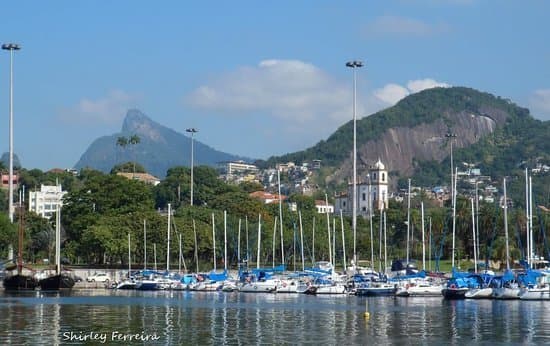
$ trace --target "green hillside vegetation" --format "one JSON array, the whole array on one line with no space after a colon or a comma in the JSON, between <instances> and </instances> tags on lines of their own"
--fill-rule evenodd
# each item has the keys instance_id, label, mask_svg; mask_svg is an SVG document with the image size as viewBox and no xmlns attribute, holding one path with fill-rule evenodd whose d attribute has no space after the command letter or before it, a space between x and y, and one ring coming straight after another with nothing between
<instances>
[{"instance_id":1,"label":"green hillside vegetation","mask_svg":"<svg viewBox=\"0 0 550 346\"><path fill-rule=\"evenodd\" d=\"M470 88L458 87L451 88L437 88L429 89L411 95L403 99L394 106L383 110L357 121L357 146L376 138L381 133L393 127L413 127L423 123L430 123L440 118L443 114L452 110L477 112L482 105L492 106L501 109L518 118L525 118L529 113L527 109L518 107L507 100L499 98L487 93L483 93ZM332 134L327 140L323 140L314 146L303 151L270 158L267 162L269 167L279 162L293 161L299 163L319 159L326 165L333 167L340 165L344 159L350 157L353 144L353 121L349 121Z\"/></svg>"},{"instance_id":2,"label":"green hillside vegetation","mask_svg":"<svg viewBox=\"0 0 550 346\"><path fill-rule=\"evenodd\" d=\"M62 255L74 264L127 265L128 233L131 237L133 262L142 264L144 255L143 228L146 220L148 264L152 268L154 245L157 253L156 260L160 268L165 268L167 231L168 226L166 213L158 213L170 204L174 212L170 250L173 269L178 263L178 237L182 235L183 254L188 269L195 270L194 223L198 244L198 263L202 271L213 268L212 213L215 219L217 266L222 268L224 229L223 210L227 211L228 254L231 268L236 268L239 221L241 225L241 256L245 259L247 251L250 262L255 264L259 214L261 217L262 248L260 261L263 265L280 264L280 233L275 234L275 260L272 254L275 220L278 216L278 205L266 205L248 196L250 184L239 186L227 185L218 179L216 171L206 166L198 166L195 171L194 207L190 207L190 170L184 167L175 167L169 170L166 178L156 187L118 176L85 169L77 176L59 172L56 178L65 182L70 189L62 213L63 242ZM427 215L432 221L432 257L449 260L451 253L451 221L449 207L440 208L423 194L412 200L412 232L411 257L421 259L420 202L424 201ZM296 202L301 213L304 238L304 250L307 266L314 260L328 260L328 231L326 215L316 213L313 197L291 195L290 200ZM487 254L494 260L504 260L502 211L493 204L482 203L480 207L480 238L482 258ZM27 212L26 216L25 261L36 262L43 258L52 259L53 223ZM406 206L392 201L387 214L388 259L406 257ZM285 203L283 210L284 246L287 266L292 270L295 262L301 268L300 245L300 222L298 212L290 211ZM459 197L457 212L457 258L464 260L472 257L472 242L470 204L468 199ZM524 238L525 213L518 208L509 210L512 256L515 261L521 257L517 234ZM371 258L370 226L367 219L359 218L357 240L358 257L363 260ZM16 225L9 224L5 210L0 218L0 254L6 258L8 244L17 244ZM538 210L534 224L538 254L547 254L543 230L548 224L550 216ZM348 262L352 252L351 219L344 218L345 245ZM340 221L336 219L337 266L342 266L343 254ZM379 215L374 215L373 220L375 259L374 267L378 269ZM52 173L39 175L36 169L21 175L30 181L31 175L36 184L52 180ZM313 225L315 223L315 250L313 251ZM334 220L329 220L331 233Z\"/></svg>"},{"instance_id":3,"label":"green hillside vegetation","mask_svg":"<svg viewBox=\"0 0 550 346\"><path fill-rule=\"evenodd\" d=\"M357 121L357 147L375 138L392 127L413 127L423 123L430 123L442 118L451 128L453 120L443 115L452 111L457 112L465 111L480 114L487 108L497 109L509 115L506 123L496 128L495 132L481 139L474 145L464 148L454 148L454 161L457 166L462 162L475 163L482 173L500 181L507 175L515 178L509 181L513 186L512 190L521 193L521 179L524 167L534 168L537 162L550 164L550 121L539 121L530 116L528 109L520 107L508 100L465 87L428 89L404 98L394 106ZM353 144L353 122L350 121L342 126L327 139L305 150L271 158L262 164L266 166L273 166L277 163L291 161L300 163L318 159L322 161L323 168L320 172L321 176L314 176L312 180L337 192L344 188L344 182L333 182L327 185L324 178L341 166L344 161L351 157ZM450 180L450 156L441 162L414 160L415 172L410 176L402 176L395 172L390 172L391 177L398 180L398 188L406 188L408 178L412 178L416 186L425 186L448 185ZM550 175L535 178L533 190L537 200L544 204L549 202Z\"/></svg>"},{"instance_id":4,"label":"green hillside vegetation","mask_svg":"<svg viewBox=\"0 0 550 346\"><path fill-rule=\"evenodd\" d=\"M466 162L475 163L484 175L489 175L495 180L501 182L504 177L508 177L509 193L517 199L518 205L523 207L526 203L520 197L525 194L525 167L530 169L535 167L537 163L550 163L550 121L543 122L529 117L512 117L504 127L500 127L492 134L482 139L475 145L453 151L455 163ZM450 161L448 157L442 163L422 161L417 162L417 168L414 176L415 184L423 186L433 186L437 184L447 184L450 179ZM535 175L533 182L533 189L534 200L543 205L548 205L550 201L550 173ZM399 186L404 189L407 183L404 177L400 179ZM472 188L467 186L463 188Z\"/></svg>"}]
</instances>

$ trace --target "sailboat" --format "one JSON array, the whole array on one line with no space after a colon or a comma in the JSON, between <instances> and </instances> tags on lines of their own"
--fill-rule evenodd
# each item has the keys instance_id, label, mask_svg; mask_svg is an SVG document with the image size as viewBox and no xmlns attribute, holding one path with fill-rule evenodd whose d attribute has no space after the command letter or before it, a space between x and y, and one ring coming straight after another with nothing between
<instances>
[{"instance_id":1,"label":"sailboat","mask_svg":"<svg viewBox=\"0 0 550 346\"><path fill-rule=\"evenodd\" d=\"M128 233L128 278L117 284L116 289L135 289L136 285L136 283L133 277L132 278L131 265L131 248L130 244L131 238L130 233Z\"/></svg>"},{"instance_id":2,"label":"sailboat","mask_svg":"<svg viewBox=\"0 0 550 346\"><path fill-rule=\"evenodd\" d=\"M503 199L504 219L505 236L506 246L506 270L502 278L498 287L493 289L493 298L500 299L519 299L520 288L518 283L514 274L510 269L509 240L508 232L507 209L508 206L506 190L506 180L504 177L503 184L503 191L504 195Z\"/></svg>"},{"instance_id":3,"label":"sailboat","mask_svg":"<svg viewBox=\"0 0 550 346\"><path fill-rule=\"evenodd\" d=\"M170 221L172 212L171 211L171 203L166 204L168 208L167 237L166 266L166 272L161 272L157 271L156 250L156 244L153 244L154 254L154 271L144 269L141 275L142 277L136 281L135 286L135 290L144 290L148 291L159 290L169 288L169 282L163 278L164 276L169 275L170 255L170 243L171 225ZM146 248L145 241L145 226L144 229L144 248Z\"/></svg>"},{"instance_id":4,"label":"sailboat","mask_svg":"<svg viewBox=\"0 0 550 346\"><path fill-rule=\"evenodd\" d=\"M61 244L60 235L60 217L61 209L58 205L56 215L56 257L55 274L39 281L40 290L47 291L69 290L74 287L75 283L74 279L70 276L65 273L61 273L60 252L60 242Z\"/></svg>"},{"instance_id":5,"label":"sailboat","mask_svg":"<svg viewBox=\"0 0 550 346\"><path fill-rule=\"evenodd\" d=\"M217 272L216 261L216 247L215 216L212 212L212 223L213 255L213 269L209 273L205 274L201 274L197 273L196 278L197 282L189 284L189 289L195 291L216 291L221 290L223 286L223 282L227 279L228 276L227 269L220 273Z\"/></svg>"},{"instance_id":6,"label":"sailboat","mask_svg":"<svg viewBox=\"0 0 550 346\"><path fill-rule=\"evenodd\" d=\"M261 214L258 215L258 230L257 261L256 268L249 271L246 266L240 268L239 277L239 284L238 288L240 292L259 293L275 293L280 282L280 280L274 278L274 271L284 271L284 265L272 268L260 268L261 238Z\"/></svg>"},{"instance_id":7,"label":"sailboat","mask_svg":"<svg viewBox=\"0 0 550 346\"><path fill-rule=\"evenodd\" d=\"M442 281L436 278L426 277L425 244L424 204L421 201L421 213L422 247L422 254L423 260L422 271L409 275L404 275L396 278L403 280L402 281L396 292L396 296L410 297L413 296L441 296L442 291L445 287Z\"/></svg>"},{"instance_id":8,"label":"sailboat","mask_svg":"<svg viewBox=\"0 0 550 346\"><path fill-rule=\"evenodd\" d=\"M452 207L452 277L448 280L446 285L442 292L442 294L445 299L464 299L467 291L475 285L476 281L470 280L469 273L460 272L455 269L455 253L456 249L455 244L456 216L456 200L457 192L456 188L458 172L456 167L455 169L454 175L451 176L452 196L451 195ZM452 165L452 158L451 163Z\"/></svg>"},{"instance_id":9,"label":"sailboat","mask_svg":"<svg viewBox=\"0 0 550 346\"><path fill-rule=\"evenodd\" d=\"M23 261L22 257L23 245L24 220L23 209L20 205L19 224L19 242L18 246L17 273L13 275L7 276L3 281L3 285L6 291L15 291L34 290L38 286L38 282L33 276L25 275L23 273Z\"/></svg>"}]
</instances>

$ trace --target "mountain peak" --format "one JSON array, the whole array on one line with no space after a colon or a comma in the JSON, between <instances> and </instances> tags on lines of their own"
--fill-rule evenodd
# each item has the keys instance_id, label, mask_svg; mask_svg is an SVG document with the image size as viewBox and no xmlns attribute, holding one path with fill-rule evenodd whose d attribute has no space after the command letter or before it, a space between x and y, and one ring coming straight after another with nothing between
<instances>
[{"instance_id":1,"label":"mountain peak","mask_svg":"<svg viewBox=\"0 0 550 346\"><path fill-rule=\"evenodd\" d=\"M138 109L129 109L124 120L121 132L124 134L134 134L139 135L142 139L145 138L151 139L153 141L157 141L162 140L162 132L163 126L155 122Z\"/></svg>"},{"instance_id":2,"label":"mountain peak","mask_svg":"<svg viewBox=\"0 0 550 346\"><path fill-rule=\"evenodd\" d=\"M110 136L104 136L96 139L81 157L75 168L90 167L107 172L111 170L114 165L130 161L136 161L143 165L150 173L163 177L168 169L177 166L190 165L190 154L191 139L187 136L154 121L138 109L129 109L123 122L121 132ZM242 159L246 158L218 151L196 140L195 150L199 159L194 163L215 166L218 162ZM137 135L140 139L139 144L125 148L118 147L116 143L120 135L126 136Z\"/></svg>"},{"instance_id":3,"label":"mountain peak","mask_svg":"<svg viewBox=\"0 0 550 346\"><path fill-rule=\"evenodd\" d=\"M136 132L141 127L146 124L151 125L155 123L142 112L137 109L129 109L123 122L122 129L122 133Z\"/></svg>"}]
</instances>

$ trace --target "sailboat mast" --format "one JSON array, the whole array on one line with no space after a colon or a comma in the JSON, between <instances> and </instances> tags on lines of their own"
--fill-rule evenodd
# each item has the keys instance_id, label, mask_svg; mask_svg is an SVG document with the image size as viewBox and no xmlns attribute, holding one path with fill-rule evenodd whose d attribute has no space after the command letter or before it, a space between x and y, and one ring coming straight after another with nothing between
<instances>
[{"instance_id":1,"label":"sailboat mast","mask_svg":"<svg viewBox=\"0 0 550 346\"><path fill-rule=\"evenodd\" d=\"M479 260L481 260L480 246L480 242L479 229L480 231L479 224L479 206L478 185L478 181L476 178L475 187L475 197L476 201L475 202L475 220L476 240L476 249Z\"/></svg>"},{"instance_id":2,"label":"sailboat mast","mask_svg":"<svg viewBox=\"0 0 550 346\"><path fill-rule=\"evenodd\" d=\"M471 199L471 203L472 221L472 231L473 235L474 253L474 272L477 273L477 258L476 239L476 233L475 222L474 205L474 201L475 200Z\"/></svg>"},{"instance_id":3,"label":"sailboat mast","mask_svg":"<svg viewBox=\"0 0 550 346\"><path fill-rule=\"evenodd\" d=\"M457 193L456 189L457 175L457 168L455 172L455 173L452 177L452 185L453 183L452 192L452 213L453 211L452 218L452 266L454 269L455 265L455 241L456 219L456 197Z\"/></svg>"},{"instance_id":4,"label":"sailboat mast","mask_svg":"<svg viewBox=\"0 0 550 346\"><path fill-rule=\"evenodd\" d=\"M61 208L58 204L57 206L56 219L56 274L59 275L61 271L60 248L60 218Z\"/></svg>"},{"instance_id":5,"label":"sailboat mast","mask_svg":"<svg viewBox=\"0 0 550 346\"><path fill-rule=\"evenodd\" d=\"M432 244L432 220L430 215L429 220L429 241L428 252L429 266L429 270L430 272L432 268L431 265L432 261L431 263L432 258L431 254Z\"/></svg>"},{"instance_id":6,"label":"sailboat mast","mask_svg":"<svg viewBox=\"0 0 550 346\"><path fill-rule=\"evenodd\" d=\"M128 235L128 269L129 269L128 273L128 277L132 276L131 275L131 236L129 232Z\"/></svg>"},{"instance_id":7,"label":"sailboat mast","mask_svg":"<svg viewBox=\"0 0 550 346\"><path fill-rule=\"evenodd\" d=\"M507 212L507 208L508 202L507 204L506 183L506 178L504 178L503 181L504 202L504 224L505 230L506 250L506 269L508 270L510 269L509 258L509 242L508 227Z\"/></svg>"},{"instance_id":8,"label":"sailboat mast","mask_svg":"<svg viewBox=\"0 0 550 346\"><path fill-rule=\"evenodd\" d=\"M426 270L426 266L425 249L425 230L424 211L424 205L422 201L421 204L421 218L422 238L422 249L423 263L423 267L422 265L423 270Z\"/></svg>"},{"instance_id":9,"label":"sailboat mast","mask_svg":"<svg viewBox=\"0 0 550 346\"><path fill-rule=\"evenodd\" d=\"M187 269L184 257L183 258L182 243L182 235L183 234L179 233L179 245L180 259L183 264L184 272L187 272ZM180 267L180 274L181 272L181 265Z\"/></svg>"},{"instance_id":10,"label":"sailboat mast","mask_svg":"<svg viewBox=\"0 0 550 346\"><path fill-rule=\"evenodd\" d=\"M372 212L369 212L370 233L371 247L371 268L373 271L375 267L374 258L374 244L373 231L373 227Z\"/></svg>"},{"instance_id":11,"label":"sailboat mast","mask_svg":"<svg viewBox=\"0 0 550 346\"><path fill-rule=\"evenodd\" d=\"M280 167L277 171L278 183L278 190L279 210L280 228L281 248L281 258L282 264L284 267L285 261L284 251L283 234L283 228L282 207L282 198L281 193L280 172Z\"/></svg>"},{"instance_id":12,"label":"sailboat mast","mask_svg":"<svg viewBox=\"0 0 550 346\"><path fill-rule=\"evenodd\" d=\"M328 209L328 197L326 193L325 195L325 199L327 208L326 209L327 226L328 236L328 241L329 257L329 261L332 261L332 255L331 238L330 223ZM334 267L334 262L333 265Z\"/></svg>"},{"instance_id":13,"label":"sailboat mast","mask_svg":"<svg viewBox=\"0 0 550 346\"><path fill-rule=\"evenodd\" d=\"M272 266L274 269L275 265L275 246L276 240L277 222L278 218L279 217L275 216L274 226L272 244Z\"/></svg>"},{"instance_id":14,"label":"sailboat mast","mask_svg":"<svg viewBox=\"0 0 550 346\"><path fill-rule=\"evenodd\" d=\"M227 263L227 213L225 209L224 212L224 270L226 271L228 266Z\"/></svg>"},{"instance_id":15,"label":"sailboat mast","mask_svg":"<svg viewBox=\"0 0 550 346\"><path fill-rule=\"evenodd\" d=\"M257 239L258 237L257 250L257 269L261 268L260 267L260 257L261 239L261 214L259 214L258 219L258 232Z\"/></svg>"},{"instance_id":16,"label":"sailboat mast","mask_svg":"<svg viewBox=\"0 0 550 346\"><path fill-rule=\"evenodd\" d=\"M532 178L533 177L529 176L529 199L530 197L529 206L529 231L531 248L529 249L531 250L530 254L531 262L534 260L535 250L535 248L533 238L533 223L532 225L533 219L533 211L532 204L533 206L532 185Z\"/></svg>"},{"instance_id":17,"label":"sailboat mast","mask_svg":"<svg viewBox=\"0 0 550 346\"><path fill-rule=\"evenodd\" d=\"M379 231L379 271L381 274L382 270L382 245L383 233L382 235L383 227L383 210L384 209L380 208Z\"/></svg>"},{"instance_id":18,"label":"sailboat mast","mask_svg":"<svg viewBox=\"0 0 550 346\"><path fill-rule=\"evenodd\" d=\"M386 215L386 211L383 212L384 218L384 274L386 274L387 264L387 230Z\"/></svg>"},{"instance_id":19,"label":"sailboat mast","mask_svg":"<svg viewBox=\"0 0 550 346\"><path fill-rule=\"evenodd\" d=\"M345 242L344 227L342 210L340 210L341 231L342 241L343 259L344 272L346 272L347 268L346 257L346 251Z\"/></svg>"},{"instance_id":20,"label":"sailboat mast","mask_svg":"<svg viewBox=\"0 0 550 346\"><path fill-rule=\"evenodd\" d=\"M294 222L293 227L293 256L293 271L296 271L296 234L296 225Z\"/></svg>"},{"instance_id":21,"label":"sailboat mast","mask_svg":"<svg viewBox=\"0 0 550 346\"><path fill-rule=\"evenodd\" d=\"M178 264L178 273L181 273L181 268L182 250L181 237L181 233L179 233L178 236L179 240L178 244L179 249Z\"/></svg>"},{"instance_id":22,"label":"sailboat mast","mask_svg":"<svg viewBox=\"0 0 550 346\"><path fill-rule=\"evenodd\" d=\"M408 186L407 205L407 234L406 253L406 259L407 265L409 262L409 246L410 238L409 240L410 230L410 204L411 184L411 179L408 179Z\"/></svg>"},{"instance_id":23,"label":"sailboat mast","mask_svg":"<svg viewBox=\"0 0 550 346\"><path fill-rule=\"evenodd\" d=\"M147 245L146 230L146 221L144 218L143 222L144 232L143 231L144 237L144 241L143 245L144 249L144 270L146 270L147 262L147 248L146 243Z\"/></svg>"},{"instance_id":24,"label":"sailboat mast","mask_svg":"<svg viewBox=\"0 0 550 346\"><path fill-rule=\"evenodd\" d=\"M527 239L526 243L527 247L525 255L528 264L531 266L531 236L529 230L529 219L531 215L529 213L529 176L527 172L527 167L525 167L525 235Z\"/></svg>"},{"instance_id":25,"label":"sailboat mast","mask_svg":"<svg viewBox=\"0 0 550 346\"><path fill-rule=\"evenodd\" d=\"M197 235L195 221L193 218L193 230L194 234L195 250L195 254L196 272L197 273L199 272L199 268L198 253L198 248Z\"/></svg>"},{"instance_id":26,"label":"sailboat mast","mask_svg":"<svg viewBox=\"0 0 550 346\"><path fill-rule=\"evenodd\" d=\"M170 227L171 209L171 205L172 204L168 203L168 217L167 236L167 252L166 254L167 256L166 271L169 272L170 258Z\"/></svg>"},{"instance_id":27,"label":"sailboat mast","mask_svg":"<svg viewBox=\"0 0 550 346\"><path fill-rule=\"evenodd\" d=\"M237 256L238 264L240 264L240 252L241 234L241 220L239 217L238 228L238 237L237 252Z\"/></svg>"},{"instance_id":28,"label":"sailboat mast","mask_svg":"<svg viewBox=\"0 0 550 346\"><path fill-rule=\"evenodd\" d=\"M154 258L154 270L157 271L157 263L156 248L156 243L153 244Z\"/></svg>"},{"instance_id":29,"label":"sailboat mast","mask_svg":"<svg viewBox=\"0 0 550 346\"><path fill-rule=\"evenodd\" d=\"M17 266L18 274L22 274L23 261L22 254L23 250L24 228L24 223L23 208L20 204L19 209L19 218L18 239L18 251ZM57 262L57 256L56 258L56 264Z\"/></svg>"},{"instance_id":30,"label":"sailboat mast","mask_svg":"<svg viewBox=\"0 0 550 346\"><path fill-rule=\"evenodd\" d=\"M215 226L215 222L214 213L212 213L212 226L213 244L213 266L215 272L216 270L216 247Z\"/></svg>"},{"instance_id":31,"label":"sailboat mast","mask_svg":"<svg viewBox=\"0 0 550 346\"><path fill-rule=\"evenodd\" d=\"M249 235L248 230L249 232L248 225L248 219L246 214L245 217L245 227L246 245L246 260L248 264L249 258Z\"/></svg>"},{"instance_id":32,"label":"sailboat mast","mask_svg":"<svg viewBox=\"0 0 550 346\"><path fill-rule=\"evenodd\" d=\"M305 269L304 249L303 243L304 245L303 238L303 229L302 224L301 211L298 212L299 216L300 234L300 241L302 266L302 271L306 270Z\"/></svg>"},{"instance_id":33,"label":"sailboat mast","mask_svg":"<svg viewBox=\"0 0 550 346\"><path fill-rule=\"evenodd\" d=\"M333 250L332 251L333 257L332 261L333 265L333 270L335 269L336 263L336 222L335 218L333 218L332 237L333 240L332 245Z\"/></svg>"},{"instance_id":34,"label":"sailboat mast","mask_svg":"<svg viewBox=\"0 0 550 346\"><path fill-rule=\"evenodd\" d=\"M316 263L315 262L315 216L313 217L312 226L312 264Z\"/></svg>"}]
</instances>

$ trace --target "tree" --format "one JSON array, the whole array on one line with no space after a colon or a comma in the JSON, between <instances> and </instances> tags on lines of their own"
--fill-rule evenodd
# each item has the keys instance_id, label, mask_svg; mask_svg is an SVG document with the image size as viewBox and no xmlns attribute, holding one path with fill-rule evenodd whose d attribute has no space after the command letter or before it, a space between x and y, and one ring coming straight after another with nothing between
<instances>
[{"instance_id":1,"label":"tree","mask_svg":"<svg viewBox=\"0 0 550 346\"><path fill-rule=\"evenodd\" d=\"M129 145L135 146L135 145L139 144L141 140L139 136L135 134L131 136L130 136L128 140ZM135 175L136 157L135 148L134 150L133 148L134 158L134 162L133 172Z\"/></svg>"},{"instance_id":2,"label":"tree","mask_svg":"<svg viewBox=\"0 0 550 346\"><path fill-rule=\"evenodd\" d=\"M133 170L134 173L146 173L145 168L141 165L134 162L127 162L125 163L117 164L111 169L110 174L115 174L119 172L130 172Z\"/></svg>"},{"instance_id":3,"label":"tree","mask_svg":"<svg viewBox=\"0 0 550 346\"><path fill-rule=\"evenodd\" d=\"M0 258L7 258L8 253L8 249L10 245L17 244L17 226L11 223L6 213L0 213Z\"/></svg>"},{"instance_id":4,"label":"tree","mask_svg":"<svg viewBox=\"0 0 550 346\"><path fill-rule=\"evenodd\" d=\"M134 134L130 136L129 137L121 136L117 138L117 140L116 145L121 147L123 151L124 150L129 146L134 146L140 143L141 139L138 135ZM135 149L132 150L132 151L134 155L133 166L133 172L135 175L136 169L136 157Z\"/></svg>"},{"instance_id":5,"label":"tree","mask_svg":"<svg viewBox=\"0 0 550 346\"><path fill-rule=\"evenodd\" d=\"M92 177L84 182L82 189L68 193L65 198L65 204L62 215L62 222L65 227L69 241L73 241L79 243L82 239L84 234L90 228L100 223L103 217L115 215L126 215L133 212L142 212L154 210L152 191L150 186L138 181L132 180L116 175L100 175Z\"/></svg>"},{"instance_id":6,"label":"tree","mask_svg":"<svg viewBox=\"0 0 550 346\"><path fill-rule=\"evenodd\" d=\"M121 147L123 151L128 145L128 141L127 137L123 136L119 136L121 137L118 137L116 142L116 146Z\"/></svg>"}]
</instances>

